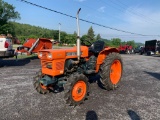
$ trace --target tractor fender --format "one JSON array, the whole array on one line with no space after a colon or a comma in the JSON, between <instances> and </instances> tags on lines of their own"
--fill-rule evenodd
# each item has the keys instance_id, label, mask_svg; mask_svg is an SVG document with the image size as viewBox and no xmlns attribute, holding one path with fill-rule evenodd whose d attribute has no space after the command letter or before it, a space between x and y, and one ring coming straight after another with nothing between
<instances>
[{"instance_id":1,"label":"tractor fender","mask_svg":"<svg viewBox=\"0 0 160 120\"><path fill-rule=\"evenodd\" d=\"M97 62L96 67L96 72L98 72L101 64L103 64L104 61L108 54L114 52L119 53L118 49L110 47L108 47L106 48L100 52L97 58L97 60L96 64Z\"/></svg>"}]
</instances>

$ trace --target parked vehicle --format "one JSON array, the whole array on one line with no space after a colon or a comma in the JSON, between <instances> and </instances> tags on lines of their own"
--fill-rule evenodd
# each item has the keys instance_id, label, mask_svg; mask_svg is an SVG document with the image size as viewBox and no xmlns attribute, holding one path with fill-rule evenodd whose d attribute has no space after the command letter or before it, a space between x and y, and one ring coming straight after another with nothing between
<instances>
[{"instance_id":1,"label":"parked vehicle","mask_svg":"<svg viewBox=\"0 0 160 120\"><path fill-rule=\"evenodd\" d=\"M133 47L130 45L120 45L118 48L119 52L122 53L130 54L134 53Z\"/></svg>"},{"instance_id":2,"label":"parked vehicle","mask_svg":"<svg viewBox=\"0 0 160 120\"><path fill-rule=\"evenodd\" d=\"M0 35L0 58L5 58L14 57L15 53L14 55L15 51L13 48L12 39L9 37L5 35Z\"/></svg>"},{"instance_id":3,"label":"parked vehicle","mask_svg":"<svg viewBox=\"0 0 160 120\"><path fill-rule=\"evenodd\" d=\"M25 43L21 46L17 47L17 48L16 52L19 53L27 53L25 54L29 55L33 53L37 53L39 50L46 49L51 49L52 47L52 43L50 39L44 38L40 38L36 40L37 39L34 39L30 38L32 39L27 39Z\"/></svg>"},{"instance_id":4,"label":"parked vehicle","mask_svg":"<svg viewBox=\"0 0 160 120\"><path fill-rule=\"evenodd\" d=\"M118 50L115 48L105 47L105 45L104 41L97 40L96 42L92 43L88 41L86 42L90 43L89 48L86 44L81 45L80 39L79 34L80 36L79 29L79 19L78 15L80 11L80 8L77 14L77 23L78 27L77 38L77 46L74 47L69 49L56 49L58 50L52 49L41 50L38 52L38 56L41 62L41 69L36 75L34 78L34 87L37 91L38 92L42 94L45 94L51 91L56 92L60 92L60 88L64 89L65 94L64 98L67 104L74 106L82 104L88 97L89 93L89 77L98 74L100 74L100 81L104 88L108 90L114 90L118 87L121 80L123 69L123 65L121 57Z\"/></svg>"},{"instance_id":5,"label":"parked vehicle","mask_svg":"<svg viewBox=\"0 0 160 120\"><path fill-rule=\"evenodd\" d=\"M156 40L148 40L150 41L145 41L145 53L148 55L160 54L160 41Z\"/></svg>"},{"instance_id":6,"label":"parked vehicle","mask_svg":"<svg viewBox=\"0 0 160 120\"><path fill-rule=\"evenodd\" d=\"M144 54L144 46L140 46L134 49L134 53L139 53L140 55Z\"/></svg>"}]
</instances>

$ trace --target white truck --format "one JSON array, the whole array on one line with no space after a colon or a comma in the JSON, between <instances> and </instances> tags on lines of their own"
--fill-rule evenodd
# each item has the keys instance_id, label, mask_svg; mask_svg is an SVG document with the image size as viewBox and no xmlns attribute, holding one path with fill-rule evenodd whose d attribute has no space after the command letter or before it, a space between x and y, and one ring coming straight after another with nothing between
<instances>
[{"instance_id":1,"label":"white truck","mask_svg":"<svg viewBox=\"0 0 160 120\"><path fill-rule=\"evenodd\" d=\"M0 35L0 59L3 58L4 58L14 57L15 53L14 55L15 51L13 48L12 39L4 35Z\"/></svg>"}]
</instances>

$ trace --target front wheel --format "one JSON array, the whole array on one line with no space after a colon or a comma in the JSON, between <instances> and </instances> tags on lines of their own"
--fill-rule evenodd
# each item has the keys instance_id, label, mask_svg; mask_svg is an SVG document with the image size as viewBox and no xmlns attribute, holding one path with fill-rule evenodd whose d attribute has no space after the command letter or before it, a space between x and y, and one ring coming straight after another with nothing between
<instances>
[{"instance_id":1,"label":"front wheel","mask_svg":"<svg viewBox=\"0 0 160 120\"><path fill-rule=\"evenodd\" d=\"M117 88L121 80L123 69L123 64L121 56L117 53L113 52L114 53L110 53L106 58L100 68L100 80L104 88L108 90L113 90Z\"/></svg>"},{"instance_id":2,"label":"front wheel","mask_svg":"<svg viewBox=\"0 0 160 120\"><path fill-rule=\"evenodd\" d=\"M40 80L43 76L43 75L40 70L36 75L33 80L33 85L37 92L41 94L44 94L49 93L49 90L47 86L44 86L41 82L40 84Z\"/></svg>"},{"instance_id":3,"label":"front wheel","mask_svg":"<svg viewBox=\"0 0 160 120\"><path fill-rule=\"evenodd\" d=\"M66 84L64 85L65 97L66 103L72 106L76 106L81 104L86 100L89 93L89 88L88 79L85 75L81 74L77 74L79 73L75 74L74 74L69 77Z\"/></svg>"}]
</instances>

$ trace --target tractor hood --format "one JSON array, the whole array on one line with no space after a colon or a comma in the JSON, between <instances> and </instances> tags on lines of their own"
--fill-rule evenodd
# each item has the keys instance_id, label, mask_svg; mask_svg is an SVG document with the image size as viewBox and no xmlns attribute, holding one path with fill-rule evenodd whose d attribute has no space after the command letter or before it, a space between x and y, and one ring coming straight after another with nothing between
<instances>
[{"instance_id":1,"label":"tractor hood","mask_svg":"<svg viewBox=\"0 0 160 120\"><path fill-rule=\"evenodd\" d=\"M50 60L57 59L64 59L73 58L77 58L77 48L76 46L71 48L65 49L50 49L40 50L38 53L38 57L41 59L46 59ZM87 57L88 55L88 47L84 46L81 46L81 57Z\"/></svg>"}]
</instances>

